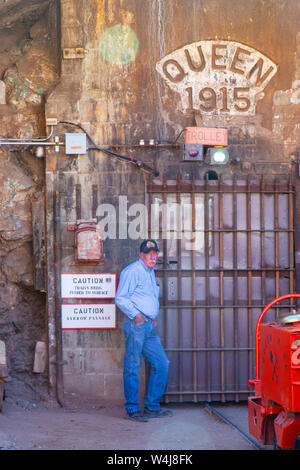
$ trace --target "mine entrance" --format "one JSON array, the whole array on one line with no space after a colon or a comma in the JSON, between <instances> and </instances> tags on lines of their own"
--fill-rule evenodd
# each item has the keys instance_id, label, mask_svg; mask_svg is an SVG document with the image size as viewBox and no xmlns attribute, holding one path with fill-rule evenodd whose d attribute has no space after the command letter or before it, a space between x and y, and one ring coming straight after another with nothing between
<instances>
[{"instance_id":1,"label":"mine entrance","mask_svg":"<svg viewBox=\"0 0 300 470\"><path fill-rule=\"evenodd\" d=\"M151 236L159 241L162 256L156 274L161 293L161 306L159 332L170 361L168 385L164 398L166 402L239 401L246 400L249 392L248 379L254 377L255 355L255 325L260 312L268 302L281 295L294 292L294 239L293 208L294 190L290 179L268 179L263 177L255 179L182 180L179 175L176 180L153 181L148 185L149 207L149 227ZM268 313L266 320L273 320L283 309L288 310L294 307L288 301L277 304Z\"/></svg>"}]
</instances>

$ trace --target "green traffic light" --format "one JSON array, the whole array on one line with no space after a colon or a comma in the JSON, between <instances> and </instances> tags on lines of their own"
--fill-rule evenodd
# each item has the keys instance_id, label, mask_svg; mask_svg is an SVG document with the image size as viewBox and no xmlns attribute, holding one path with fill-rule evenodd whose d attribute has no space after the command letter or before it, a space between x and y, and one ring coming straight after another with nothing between
<instances>
[{"instance_id":1,"label":"green traffic light","mask_svg":"<svg viewBox=\"0 0 300 470\"><path fill-rule=\"evenodd\" d=\"M214 153L214 159L216 162L217 163L223 163L225 161L226 157L226 155L224 151L219 150Z\"/></svg>"},{"instance_id":2,"label":"green traffic light","mask_svg":"<svg viewBox=\"0 0 300 470\"><path fill-rule=\"evenodd\" d=\"M229 157L228 150L223 148L220 148L216 149L211 149L211 164L217 164L215 165L226 164L228 161Z\"/></svg>"}]
</instances>

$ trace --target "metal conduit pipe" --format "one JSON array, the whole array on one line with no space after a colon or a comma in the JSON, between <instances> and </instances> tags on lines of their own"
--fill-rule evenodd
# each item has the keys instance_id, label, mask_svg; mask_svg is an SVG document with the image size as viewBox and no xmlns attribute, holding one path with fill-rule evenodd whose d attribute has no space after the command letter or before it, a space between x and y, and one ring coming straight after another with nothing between
<instances>
[{"instance_id":1,"label":"metal conduit pipe","mask_svg":"<svg viewBox=\"0 0 300 470\"><path fill-rule=\"evenodd\" d=\"M206 401L205 406L205 407L210 410L210 411L236 430L252 445L258 450L262 450L263 448L253 439L249 436L237 426L230 420L227 418L215 408L208 403Z\"/></svg>"},{"instance_id":2,"label":"metal conduit pipe","mask_svg":"<svg viewBox=\"0 0 300 470\"><path fill-rule=\"evenodd\" d=\"M11 141L5 140L1 141L0 139L0 146L3 145L18 145L37 146L53 146L64 145L63 143L55 142L35 141Z\"/></svg>"},{"instance_id":3,"label":"metal conduit pipe","mask_svg":"<svg viewBox=\"0 0 300 470\"><path fill-rule=\"evenodd\" d=\"M23 139L9 138L4 138L6 139L0 138L0 144L3 143L10 143L15 142L24 143L41 142L45 142L49 140L52 137L53 133L53 126L50 126L50 133L47 137L37 138L27 139L21 138Z\"/></svg>"}]
</instances>

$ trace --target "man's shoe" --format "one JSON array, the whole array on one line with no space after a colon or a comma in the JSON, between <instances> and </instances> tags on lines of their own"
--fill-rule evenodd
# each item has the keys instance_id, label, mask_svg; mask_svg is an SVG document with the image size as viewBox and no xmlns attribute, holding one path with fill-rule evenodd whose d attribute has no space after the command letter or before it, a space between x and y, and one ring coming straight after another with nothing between
<instances>
[{"instance_id":1,"label":"man's shoe","mask_svg":"<svg viewBox=\"0 0 300 470\"><path fill-rule=\"evenodd\" d=\"M141 422L146 422L148 421L147 417L146 417L139 412L135 412L129 413L128 411L127 416L127 418L134 421Z\"/></svg>"},{"instance_id":2,"label":"man's shoe","mask_svg":"<svg viewBox=\"0 0 300 470\"><path fill-rule=\"evenodd\" d=\"M173 415L172 411L164 409L154 410L150 410L146 408L144 410L144 416L149 419L152 418L161 418L172 417Z\"/></svg>"}]
</instances>

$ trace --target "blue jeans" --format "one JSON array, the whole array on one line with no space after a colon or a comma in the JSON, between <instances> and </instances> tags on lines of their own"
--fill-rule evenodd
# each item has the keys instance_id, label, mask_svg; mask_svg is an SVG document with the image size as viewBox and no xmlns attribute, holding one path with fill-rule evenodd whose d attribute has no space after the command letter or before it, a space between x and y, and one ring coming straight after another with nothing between
<instances>
[{"instance_id":1,"label":"blue jeans","mask_svg":"<svg viewBox=\"0 0 300 470\"><path fill-rule=\"evenodd\" d=\"M124 369L123 373L124 385L124 392L126 400L125 406L126 410L130 413L139 411L141 405L138 403L139 381L139 377L138 373L140 368L141 354L152 365L145 402L144 406L151 410L160 410L160 400L165 390L167 379L169 362L152 322L149 318L143 325L137 326L133 320L126 318L123 325L123 329L126 339L126 350L124 360Z\"/></svg>"}]
</instances>

